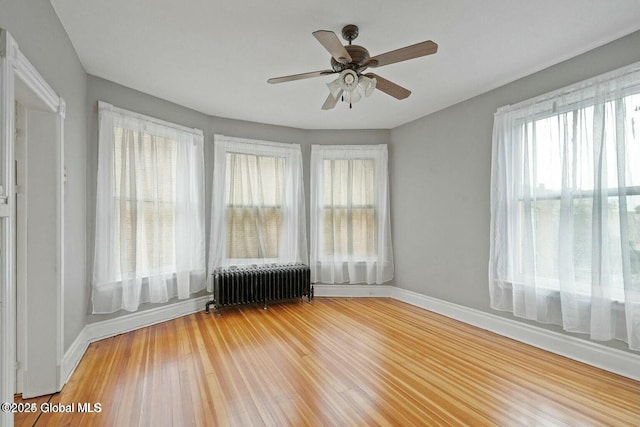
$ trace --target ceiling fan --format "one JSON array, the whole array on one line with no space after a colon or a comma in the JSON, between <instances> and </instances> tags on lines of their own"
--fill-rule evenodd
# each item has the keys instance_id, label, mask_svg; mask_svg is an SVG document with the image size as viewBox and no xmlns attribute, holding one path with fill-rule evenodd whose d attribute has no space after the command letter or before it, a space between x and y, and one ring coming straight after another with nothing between
<instances>
[{"instance_id":1,"label":"ceiling fan","mask_svg":"<svg viewBox=\"0 0 640 427\"><path fill-rule=\"evenodd\" d=\"M313 35L331 55L331 69L279 77L269 79L268 83L279 83L334 74L339 74L338 78L327 85L330 92L322 108L326 110L334 108L339 100L349 103L350 108L364 96L369 96L375 88L399 100L407 98L412 92L373 73L363 73L368 68L374 68L437 53L438 45L432 41L426 41L371 57L364 47L357 45L352 45L352 41L356 39L359 33L357 25L346 25L342 30L342 37L350 43L344 47L334 32L325 30L314 31Z\"/></svg>"}]
</instances>

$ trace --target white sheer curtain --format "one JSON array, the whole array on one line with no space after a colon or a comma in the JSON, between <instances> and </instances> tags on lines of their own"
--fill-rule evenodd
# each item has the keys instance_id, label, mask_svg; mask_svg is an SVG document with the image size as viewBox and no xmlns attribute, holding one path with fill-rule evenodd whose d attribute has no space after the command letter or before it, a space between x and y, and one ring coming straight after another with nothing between
<instances>
[{"instance_id":1,"label":"white sheer curtain","mask_svg":"<svg viewBox=\"0 0 640 427\"><path fill-rule=\"evenodd\" d=\"M569 332L588 333L593 340L619 339L628 343L631 350L640 350L640 63L527 102L498 110L494 121L491 205L491 246L489 270L491 305L494 309L512 311L516 316L561 325Z\"/></svg>"},{"instance_id":2,"label":"white sheer curtain","mask_svg":"<svg viewBox=\"0 0 640 427\"><path fill-rule=\"evenodd\" d=\"M254 140L215 135L214 152L214 171L212 197L212 211L209 266L210 270L220 267L253 264L288 263L308 263L306 232L305 203L303 183L301 150L299 145Z\"/></svg>"},{"instance_id":3,"label":"white sheer curtain","mask_svg":"<svg viewBox=\"0 0 640 427\"><path fill-rule=\"evenodd\" d=\"M390 227L387 145L375 145L342 146L336 145L313 145L311 157L311 277L313 282L332 283L355 283L380 284L393 279L394 269Z\"/></svg>"},{"instance_id":4,"label":"white sheer curtain","mask_svg":"<svg viewBox=\"0 0 640 427\"><path fill-rule=\"evenodd\" d=\"M120 109L101 102L99 106L99 135L95 251L92 300L94 313L108 313L122 309L134 312L142 302L160 303L176 296L182 299L205 287L204 193L203 184L204 156L202 131L190 129Z\"/></svg>"}]
</instances>

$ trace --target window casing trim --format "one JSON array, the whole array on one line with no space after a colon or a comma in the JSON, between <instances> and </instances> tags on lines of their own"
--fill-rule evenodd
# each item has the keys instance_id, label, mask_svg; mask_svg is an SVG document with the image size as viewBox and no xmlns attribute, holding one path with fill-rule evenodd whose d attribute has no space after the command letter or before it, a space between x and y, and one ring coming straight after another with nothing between
<instances>
[{"instance_id":1,"label":"window casing trim","mask_svg":"<svg viewBox=\"0 0 640 427\"><path fill-rule=\"evenodd\" d=\"M239 266L243 265L285 263L293 262L308 263L306 248L306 232L300 227L296 228L295 224L300 220L301 208L297 202L302 196L302 204L304 205L302 185L297 182L302 180L302 159L300 145L296 144L231 137L219 134L215 134L214 152L216 157L214 170L211 224L211 230L220 230L219 237L211 233L209 267L210 271L220 267ZM284 248L281 242L278 258L236 258L227 256L227 240L226 225L228 208L234 208L263 209L280 209L282 217L282 232L289 236L298 235L296 248ZM235 204L227 205L226 182L226 157L229 153L276 158L284 159L283 201L281 205L265 204L258 207L254 205ZM304 248L299 244L304 239ZM216 188L224 188L221 192Z\"/></svg>"},{"instance_id":2,"label":"window casing trim","mask_svg":"<svg viewBox=\"0 0 640 427\"><path fill-rule=\"evenodd\" d=\"M312 280L324 283L356 283L381 284L393 278L393 254L391 240L389 218L388 153L386 144L374 145L312 145L310 170L311 178L311 258ZM344 241L338 253L329 253L325 250L324 213L328 209L333 210L342 207L357 210L374 210L375 234L375 250L363 252L358 255L349 254L351 246L354 242ZM340 199L336 199L338 204L325 207L324 192L324 169L326 160L373 160L373 200L357 200L356 205L347 200L346 204ZM350 190L345 189L348 195Z\"/></svg>"},{"instance_id":3,"label":"window casing trim","mask_svg":"<svg viewBox=\"0 0 640 427\"><path fill-rule=\"evenodd\" d=\"M635 81L635 76L640 70L640 61L627 66L593 77L584 80L530 99L513 104L506 105L498 108L495 115L508 113L512 118L523 120L528 116L533 116L537 120L596 104L596 95L605 97L605 99L629 96L640 92L640 83ZM595 90L597 86L614 80L629 77L629 81L621 87L617 87L614 92L596 94ZM557 98L564 97L565 102L559 103Z\"/></svg>"}]
</instances>

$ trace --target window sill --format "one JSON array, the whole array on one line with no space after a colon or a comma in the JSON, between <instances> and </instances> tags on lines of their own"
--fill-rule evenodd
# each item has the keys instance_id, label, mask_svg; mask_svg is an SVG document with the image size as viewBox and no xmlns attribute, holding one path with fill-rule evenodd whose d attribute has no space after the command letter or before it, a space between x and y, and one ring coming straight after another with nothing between
<instances>
[{"instance_id":1,"label":"window sill","mask_svg":"<svg viewBox=\"0 0 640 427\"><path fill-rule=\"evenodd\" d=\"M536 292L544 293L548 297L560 299L561 295L561 290L557 287L544 286L538 285L540 286L536 286ZM614 290L613 293L612 301L620 304L624 304L626 299L624 295L624 291ZM578 291L572 294L578 297L586 299L591 299L593 294L583 291ZM513 288L513 282L502 282L501 286L506 287L509 289ZM522 287L527 286L522 283L515 283Z\"/></svg>"}]
</instances>

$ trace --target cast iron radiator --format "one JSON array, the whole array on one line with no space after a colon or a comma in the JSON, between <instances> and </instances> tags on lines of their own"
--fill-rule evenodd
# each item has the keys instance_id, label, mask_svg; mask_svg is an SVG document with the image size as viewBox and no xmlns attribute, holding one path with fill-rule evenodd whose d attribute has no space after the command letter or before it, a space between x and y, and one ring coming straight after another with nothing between
<instances>
[{"instance_id":1,"label":"cast iron radiator","mask_svg":"<svg viewBox=\"0 0 640 427\"><path fill-rule=\"evenodd\" d=\"M309 301L313 298L314 291L310 279L310 268L303 264L273 264L271 265L232 267L216 270L213 274L213 298L206 303L205 311L209 313L209 308L212 304L216 313L222 307L250 304L262 304L266 310L268 303L290 299L302 298L307 297Z\"/></svg>"}]
</instances>

